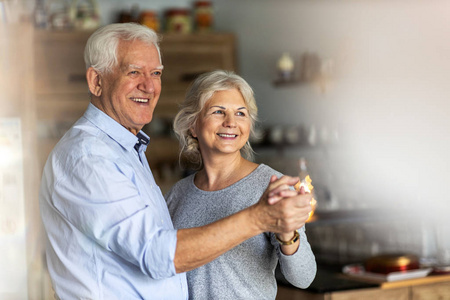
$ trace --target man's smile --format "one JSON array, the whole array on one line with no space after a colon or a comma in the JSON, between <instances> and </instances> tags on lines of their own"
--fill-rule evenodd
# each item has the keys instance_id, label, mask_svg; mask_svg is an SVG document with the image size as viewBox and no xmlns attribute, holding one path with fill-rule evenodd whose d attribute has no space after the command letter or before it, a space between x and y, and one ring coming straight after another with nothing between
<instances>
[{"instance_id":1,"label":"man's smile","mask_svg":"<svg viewBox=\"0 0 450 300\"><path fill-rule=\"evenodd\" d=\"M145 103L149 102L149 98L142 98L134 97L130 97L131 100L135 102L144 103Z\"/></svg>"}]
</instances>

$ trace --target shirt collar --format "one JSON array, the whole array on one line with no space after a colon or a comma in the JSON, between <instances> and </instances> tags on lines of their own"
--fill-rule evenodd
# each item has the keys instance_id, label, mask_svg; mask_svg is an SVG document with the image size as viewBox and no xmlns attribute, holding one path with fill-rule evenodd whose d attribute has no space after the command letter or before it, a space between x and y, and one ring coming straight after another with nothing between
<instances>
[{"instance_id":1,"label":"shirt collar","mask_svg":"<svg viewBox=\"0 0 450 300\"><path fill-rule=\"evenodd\" d=\"M87 119L104 132L123 147L127 149L133 150L134 146L138 143L145 146L144 151L151 138L142 131L139 132L137 136L132 133L120 124L105 113L99 109L90 102L84 115Z\"/></svg>"},{"instance_id":2,"label":"shirt collar","mask_svg":"<svg viewBox=\"0 0 450 300\"><path fill-rule=\"evenodd\" d=\"M137 134L138 141L135 145L134 147L139 153L139 148L142 146L145 152L147 146L149 143L149 137L145 135L146 134L141 131Z\"/></svg>"}]
</instances>

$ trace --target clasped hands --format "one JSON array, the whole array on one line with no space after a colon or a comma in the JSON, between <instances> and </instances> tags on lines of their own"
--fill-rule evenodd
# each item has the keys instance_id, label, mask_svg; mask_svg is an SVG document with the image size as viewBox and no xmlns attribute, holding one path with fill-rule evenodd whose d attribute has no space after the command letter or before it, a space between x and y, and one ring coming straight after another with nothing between
<instances>
[{"instance_id":1,"label":"clasped hands","mask_svg":"<svg viewBox=\"0 0 450 300\"><path fill-rule=\"evenodd\" d=\"M256 205L260 213L260 224L264 231L277 233L280 238L289 240L292 236L294 231L302 227L309 217L309 214L312 210L311 201L313 196L309 193L306 193L302 186L299 191L292 188L300 179L297 177L283 176L278 179L274 174L270 180L268 187L259 201Z\"/></svg>"}]
</instances>

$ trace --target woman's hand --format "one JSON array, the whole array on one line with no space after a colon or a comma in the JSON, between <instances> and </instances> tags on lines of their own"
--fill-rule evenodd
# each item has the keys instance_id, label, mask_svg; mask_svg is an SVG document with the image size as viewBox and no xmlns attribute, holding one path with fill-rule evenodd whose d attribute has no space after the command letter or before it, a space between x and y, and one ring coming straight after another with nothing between
<instances>
[{"instance_id":1,"label":"woman's hand","mask_svg":"<svg viewBox=\"0 0 450 300\"><path fill-rule=\"evenodd\" d=\"M298 194L304 194L305 192L304 188L302 185L299 191L292 189L293 186L299 182L297 180L293 185L283 184L278 185L278 186L269 192L268 197L268 202L271 206L272 205L276 203L283 198L292 197ZM270 179L270 183L277 181L277 177L273 174ZM293 177L294 180L298 177Z\"/></svg>"},{"instance_id":2,"label":"woman's hand","mask_svg":"<svg viewBox=\"0 0 450 300\"><path fill-rule=\"evenodd\" d=\"M298 192L289 188L299 181L298 177L284 176L276 180L276 176L272 176L268 187L258 203L253 206L254 220L262 232L272 232L281 234L292 235L294 231L302 227L308 218L312 208L309 202L313 199L311 194L307 194L303 191Z\"/></svg>"}]
</instances>

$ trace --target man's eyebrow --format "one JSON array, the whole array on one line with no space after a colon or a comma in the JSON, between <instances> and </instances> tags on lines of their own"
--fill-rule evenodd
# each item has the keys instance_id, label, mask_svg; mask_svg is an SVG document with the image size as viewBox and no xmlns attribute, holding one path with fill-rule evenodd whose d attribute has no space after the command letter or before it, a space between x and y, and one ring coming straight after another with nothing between
<instances>
[{"instance_id":1,"label":"man's eyebrow","mask_svg":"<svg viewBox=\"0 0 450 300\"><path fill-rule=\"evenodd\" d=\"M128 69L142 69L142 66L131 64L129 66L128 64ZM158 66L153 69L163 70L164 68L163 64Z\"/></svg>"},{"instance_id":2,"label":"man's eyebrow","mask_svg":"<svg viewBox=\"0 0 450 300\"><path fill-rule=\"evenodd\" d=\"M138 65L130 64L129 66L128 64L128 69L142 69L142 67Z\"/></svg>"}]
</instances>

